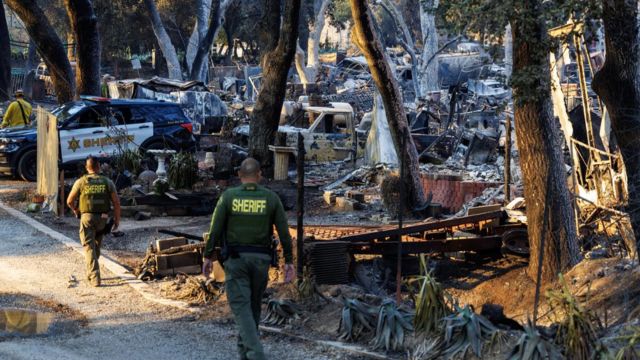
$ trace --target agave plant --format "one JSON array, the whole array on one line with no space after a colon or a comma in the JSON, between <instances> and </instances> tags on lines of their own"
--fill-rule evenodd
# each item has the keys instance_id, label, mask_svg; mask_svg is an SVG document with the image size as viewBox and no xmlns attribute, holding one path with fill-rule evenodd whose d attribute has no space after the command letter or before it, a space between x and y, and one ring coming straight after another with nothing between
<instances>
[{"instance_id":1,"label":"agave plant","mask_svg":"<svg viewBox=\"0 0 640 360\"><path fill-rule=\"evenodd\" d=\"M126 171L136 175L140 172L141 167L141 163L143 158L139 151L120 147L117 151L112 158L112 162L113 166L118 173L123 173Z\"/></svg>"},{"instance_id":2,"label":"agave plant","mask_svg":"<svg viewBox=\"0 0 640 360\"><path fill-rule=\"evenodd\" d=\"M559 277L559 282L562 287L558 290L549 290L546 294L548 301L553 313L564 317L563 321L560 322L556 339L556 343L564 349L565 355L573 359L591 359L594 353L604 351L603 345L599 342L594 324L595 316L590 312L583 308L571 293L561 273Z\"/></svg>"},{"instance_id":3,"label":"agave plant","mask_svg":"<svg viewBox=\"0 0 640 360\"><path fill-rule=\"evenodd\" d=\"M310 271L305 267L303 273L302 281L297 286L299 300L306 300L310 299L314 296L315 290L315 282L312 275Z\"/></svg>"},{"instance_id":4,"label":"agave plant","mask_svg":"<svg viewBox=\"0 0 640 360\"><path fill-rule=\"evenodd\" d=\"M413 277L409 281L410 286L417 283L419 289L415 297L415 304L416 310L414 320L414 327L416 332L434 333L441 329L442 323L442 319L451 313L451 312L445 300L445 296L447 295L428 269L426 256L422 253L420 260L421 275Z\"/></svg>"},{"instance_id":5,"label":"agave plant","mask_svg":"<svg viewBox=\"0 0 640 360\"><path fill-rule=\"evenodd\" d=\"M482 316L476 313L467 305L462 308L455 306L455 312L444 318L445 326L445 349L444 354L448 357L452 357L460 353L466 354L469 349L477 356L481 357L483 345L486 341L491 341L496 333L497 329L491 322Z\"/></svg>"},{"instance_id":6,"label":"agave plant","mask_svg":"<svg viewBox=\"0 0 640 360\"><path fill-rule=\"evenodd\" d=\"M430 337L426 338L423 338L413 350L407 356L409 360L434 360L439 358L441 354L443 345L441 337Z\"/></svg>"},{"instance_id":7,"label":"agave plant","mask_svg":"<svg viewBox=\"0 0 640 360\"><path fill-rule=\"evenodd\" d=\"M276 325L283 325L293 319L299 319L303 311L296 303L291 300L285 299L272 299L268 302L265 316L262 321L264 324L273 326Z\"/></svg>"},{"instance_id":8,"label":"agave plant","mask_svg":"<svg viewBox=\"0 0 640 360\"><path fill-rule=\"evenodd\" d=\"M339 340L352 341L357 340L366 334L371 334L375 328L377 310L374 307L356 299L344 299L343 302L344 303L338 330Z\"/></svg>"},{"instance_id":9,"label":"agave plant","mask_svg":"<svg viewBox=\"0 0 640 360\"><path fill-rule=\"evenodd\" d=\"M378 312L376 330L372 343L375 349L381 349L397 351L402 350L404 345L405 335L408 332L413 331L412 320L415 314L402 308L398 307L394 301L387 299L381 305Z\"/></svg>"},{"instance_id":10,"label":"agave plant","mask_svg":"<svg viewBox=\"0 0 640 360\"><path fill-rule=\"evenodd\" d=\"M529 321L515 346L509 355L507 360L535 360L558 359L562 359L563 357L555 345L544 339L533 325Z\"/></svg>"},{"instance_id":11,"label":"agave plant","mask_svg":"<svg viewBox=\"0 0 640 360\"><path fill-rule=\"evenodd\" d=\"M175 189L191 189L198 180L198 164L193 154L185 152L180 152L173 156L170 161L167 174L170 185Z\"/></svg>"}]
</instances>

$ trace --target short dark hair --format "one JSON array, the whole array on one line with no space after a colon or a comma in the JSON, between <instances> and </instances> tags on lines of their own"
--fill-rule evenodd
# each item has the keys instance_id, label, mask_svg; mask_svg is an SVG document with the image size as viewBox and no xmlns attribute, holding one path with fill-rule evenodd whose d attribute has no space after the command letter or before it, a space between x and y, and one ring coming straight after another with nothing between
<instances>
[{"instance_id":1,"label":"short dark hair","mask_svg":"<svg viewBox=\"0 0 640 360\"><path fill-rule=\"evenodd\" d=\"M240 167L239 172L240 177L252 177L258 175L258 174L260 170L260 163L256 160L252 158L247 158L242 162Z\"/></svg>"},{"instance_id":2,"label":"short dark hair","mask_svg":"<svg viewBox=\"0 0 640 360\"><path fill-rule=\"evenodd\" d=\"M99 169L100 164L98 159L95 157L91 155L86 158L86 165L90 167L92 169Z\"/></svg>"}]
</instances>

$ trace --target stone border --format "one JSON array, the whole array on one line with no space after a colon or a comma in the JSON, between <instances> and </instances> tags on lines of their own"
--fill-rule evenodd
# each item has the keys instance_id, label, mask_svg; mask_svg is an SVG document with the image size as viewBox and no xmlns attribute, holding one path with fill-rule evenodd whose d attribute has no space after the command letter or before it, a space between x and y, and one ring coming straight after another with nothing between
<instances>
[{"instance_id":1,"label":"stone border","mask_svg":"<svg viewBox=\"0 0 640 360\"><path fill-rule=\"evenodd\" d=\"M113 260L114 257L107 251L102 250L100 264L106 268L140 294L146 299L152 302L167 306L171 306L194 313L200 312L199 309L191 307L185 302L158 297L147 284L137 278L121 265ZM31 218L20 211L13 208L0 201L0 208L14 217L68 247L83 256L85 255L82 247L79 242L75 241L63 234Z\"/></svg>"}]
</instances>

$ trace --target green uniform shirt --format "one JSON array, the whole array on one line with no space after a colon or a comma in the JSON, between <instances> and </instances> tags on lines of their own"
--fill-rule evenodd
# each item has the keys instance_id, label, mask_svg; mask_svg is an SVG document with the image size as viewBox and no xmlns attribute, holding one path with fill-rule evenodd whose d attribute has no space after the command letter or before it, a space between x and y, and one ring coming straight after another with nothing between
<instances>
[{"instance_id":1,"label":"green uniform shirt","mask_svg":"<svg viewBox=\"0 0 640 360\"><path fill-rule=\"evenodd\" d=\"M117 191L114 183L109 179L101 175L95 174L88 174L78 179L74 184L72 188L72 192L75 191L80 195L79 203L80 202L79 207L81 212L96 212L105 213L109 212L111 203L111 194ZM88 204L82 204L84 198L91 185L90 182L91 179L98 179L106 185L106 188L104 192L100 197L104 197L103 202L105 202L104 209L98 209L101 211L88 211L84 208ZM85 197L84 202L88 201ZM99 207L104 207L102 206L96 206Z\"/></svg>"},{"instance_id":2,"label":"green uniform shirt","mask_svg":"<svg viewBox=\"0 0 640 360\"><path fill-rule=\"evenodd\" d=\"M240 186L226 190L219 199L213 214L210 227L210 236L204 253L205 257L211 257L216 246L221 246L223 236L229 246L239 245L244 246L270 246L274 224L277 230L284 252L285 262L292 263L292 250L286 214L279 198L275 193L254 183L247 183Z\"/></svg>"}]
</instances>

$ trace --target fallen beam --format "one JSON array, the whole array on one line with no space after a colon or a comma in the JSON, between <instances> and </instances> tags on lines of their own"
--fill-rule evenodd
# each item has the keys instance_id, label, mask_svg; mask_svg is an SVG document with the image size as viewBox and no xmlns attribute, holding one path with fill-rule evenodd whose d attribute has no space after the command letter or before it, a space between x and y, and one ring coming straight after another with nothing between
<instances>
[{"instance_id":1,"label":"fallen beam","mask_svg":"<svg viewBox=\"0 0 640 360\"><path fill-rule=\"evenodd\" d=\"M461 251L482 251L500 249L502 245L502 236L485 236L485 237L448 240L410 241L402 241L402 255L429 253L456 252ZM350 248L352 254L368 254L373 255L396 254L398 241L384 241L386 242L366 243L353 243Z\"/></svg>"},{"instance_id":2,"label":"fallen beam","mask_svg":"<svg viewBox=\"0 0 640 360\"><path fill-rule=\"evenodd\" d=\"M434 231L448 229L465 225L477 225L483 222L504 217L504 212L500 210L491 212L469 216L444 220L416 225L408 226L401 229L392 229L341 237L334 240L350 242L364 242L378 240L384 240L390 238L396 238L400 236L415 234L421 234L421 238L428 231Z\"/></svg>"}]
</instances>

